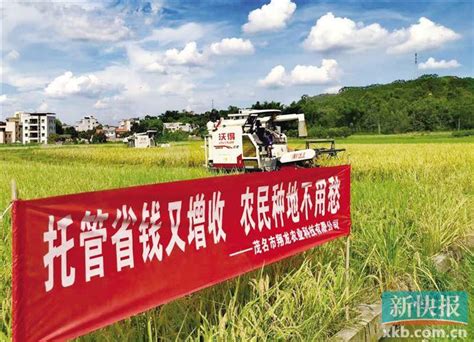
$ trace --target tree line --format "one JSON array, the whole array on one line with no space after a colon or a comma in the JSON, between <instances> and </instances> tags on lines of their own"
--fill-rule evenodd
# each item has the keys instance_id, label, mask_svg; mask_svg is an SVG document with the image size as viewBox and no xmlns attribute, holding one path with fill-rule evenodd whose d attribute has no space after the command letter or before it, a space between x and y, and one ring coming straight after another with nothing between
<instances>
[{"instance_id":1,"label":"tree line","mask_svg":"<svg viewBox=\"0 0 474 342\"><path fill-rule=\"evenodd\" d=\"M306 120L309 126L327 128L346 127L355 132L400 133L412 131L428 131L470 129L474 128L474 79L469 77L463 78L449 76L440 78L436 75L425 75L415 80L407 81L397 81L383 85L373 85L365 87L344 87L336 95L302 96L300 100L291 104L295 109L305 113Z\"/></svg>"},{"instance_id":2,"label":"tree line","mask_svg":"<svg viewBox=\"0 0 474 342\"><path fill-rule=\"evenodd\" d=\"M303 95L298 101L294 101L288 105L273 101L257 102L250 107L253 109L278 109L285 113L304 113L310 134L316 136L328 131L340 131L342 135L361 132L386 134L419 131L429 131L469 129L474 129L474 78L469 77L463 78L451 76L439 77L434 74L422 76L414 80L405 81L401 80L382 85L376 84L363 87L344 87L336 94L326 94L314 96ZM141 123L144 127L148 125L160 127L159 121L166 122L178 121L193 124L199 127L196 133L201 134L205 132L205 123L209 120L210 111L197 115L184 111L168 111L160 116L147 118ZM225 117L228 113L236 113L239 109L235 106L230 106L226 109L218 111L220 115Z\"/></svg>"},{"instance_id":3,"label":"tree line","mask_svg":"<svg viewBox=\"0 0 474 342\"><path fill-rule=\"evenodd\" d=\"M251 109L280 109L283 114L294 113L305 113L309 135L314 137L337 136L345 136L355 133L374 133L385 134L418 131L461 130L474 129L474 78L468 77L462 78L451 76L439 77L434 74L422 76L414 80L398 80L388 84L377 84L361 87L344 87L336 94L325 94L313 96L304 95L298 100L286 105L280 102L257 102L252 105ZM215 109L198 114L184 110L169 110L159 115L146 115L137 123L133 125L131 133L154 130L158 132L158 140L183 140L188 138L188 133L178 132L168 132L163 129L163 123L172 122L190 123L195 129L191 134L201 136L206 135L206 124L212 112L216 112L222 117L238 112L239 108L232 105L225 109ZM296 125L289 123L284 127L290 135L296 135Z\"/></svg>"}]
</instances>

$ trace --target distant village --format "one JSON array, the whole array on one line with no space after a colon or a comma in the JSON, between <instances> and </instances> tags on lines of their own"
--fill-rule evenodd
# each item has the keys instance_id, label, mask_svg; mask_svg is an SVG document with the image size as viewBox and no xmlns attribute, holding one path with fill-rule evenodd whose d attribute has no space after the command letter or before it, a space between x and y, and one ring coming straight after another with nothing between
<instances>
[{"instance_id":1,"label":"distant village","mask_svg":"<svg viewBox=\"0 0 474 342\"><path fill-rule=\"evenodd\" d=\"M232 105L225 109L214 109L200 113L184 110L167 110L159 114L144 114L139 117L133 117L122 119L115 125L102 123L93 115L86 115L74 124L65 123L53 112L27 112L21 111L15 112L12 116L0 121L0 144L82 144L125 143L131 147L147 147L156 146L158 142L165 145L169 142L201 139L208 134L207 124L212 117L225 118L232 114L239 113L241 109ZM261 103L257 101L251 108L256 110L263 109L281 109L284 114L298 112L298 108L290 106L286 107L277 102L266 102ZM293 134L291 128L288 133Z\"/></svg>"},{"instance_id":2,"label":"distant village","mask_svg":"<svg viewBox=\"0 0 474 342\"><path fill-rule=\"evenodd\" d=\"M55 113L46 112L42 113L16 112L13 116L6 118L5 122L0 121L0 144L51 144L74 143L100 143L121 141L134 143L131 137L143 135L148 136L152 141L157 133L161 136L165 131L167 134L180 133L185 136L191 135L198 127L190 123L174 122L169 122L163 123L162 132L155 130L140 129L140 122L144 119L136 118L123 119L115 126L102 124L93 115L85 116L73 125L69 125L58 120Z\"/></svg>"}]
</instances>

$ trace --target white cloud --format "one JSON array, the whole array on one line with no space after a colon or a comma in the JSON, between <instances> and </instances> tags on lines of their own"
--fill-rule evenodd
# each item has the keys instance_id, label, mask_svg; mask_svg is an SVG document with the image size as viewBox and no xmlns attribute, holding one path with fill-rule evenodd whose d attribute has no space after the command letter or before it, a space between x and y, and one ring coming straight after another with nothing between
<instances>
[{"instance_id":1,"label":"white cloud","mask_svg":"<svg viewBox=\"0 0 474 342\"><path fill-rule=\"evenodd\" d=\"M134 70L145 72L155 72L164 74L176 72L177 67L184 66L190 67L197 66L204 66L212 55L239 55L250 54L255 51L252 41L239 38L226 38L214 43L203 51L199 50L196 42L190 42L185 45L183 49L169 49L164 52L154 52L143 49L137 44L130 43L125 45L130 65ZM180 68L178 72L184 72Z\"/></svg>"},{"instance_id":2,"label":"white cloud","mask_svg":"<svg viewBox=\"0 0 474 342\"><path fill-rule=\"evenodd\" d=\"M259 80L258 84L263 87L271 88L275 88L292 85L314 85L329 84L337 81L342 72L338 65L337 61L333 59L323 59L321 66L307 65L296 65L290 73L288 74L282 65L275 66L267 75L264 79Z\"/></svg>"},{"instance_id":3,"label":"white cloud","mask_svg":"<svg viewBox=\"0 0 474 342\"><path fill-rule=\"evenodd\" d=\"M311 65L296 65L291 72L291 83L297 85L306 85L323 84L327 84L337 80L341 73L341 71L336 60L332 59L323 59L320 67Z\"/></svg>"},{"instance_id":4,"label":"white cloud","mask_svg":"<svg viewBox=\"0 0 474 342\"><path fill-rule=\"evenodd\" d=\"M96 109L106 109L110 108L112 103L117 102L123 100L123 96L119 95L114 95L116 96L109 97L105 97L101 99L97 100L93 107Z\"/></svg>"},{"instance_id":5,"label":"white cloud","mask_svg":"<svg viewBox=\"0 0 474 342\"><path fill-rule=\"evenodd\" d=\"M272 0L269 4L264 5L260 8L251 11L248 16L248 22L242 26L243 31L247 33L254 33L262 31L275 31L286 27L287 22L293 14L297 5L289 0Z\"/></svg>"},{"instance_id":6,"label":"white cloud","mask_svg":"<svg viewBox=\"0 0 474 342\"><path fill-rule=\"evenodd\" d=\"M422 70L429 69L447 69L460 67L461 65L457 60L453 59L448 61L444 60L442 60L436 61L433 57L429 57L427 61L423 63L423 62L418 65L418 68Z\"/></svg>"},{"instance_id":7,"label":"white cloud","mask_svg":"<svg viewBox=\"0 0 474 342\"><path fill-rule=\"evenodd\" d=\"M15 50L11 50L5 57L5 60L10 61L16 60L17 59L20 57L20 53L19 52Z\"/></svg>"},{"instance_id":8,"label":"white cloud","mask_svg":"<svg viewBox=\"0 0 474 342\"><path fill-rule=\"evenodd\" d=\"M259 85L263 87L272 88L277 88L282 87L285 85L287 77L285 69L282 65L277 65L270 71L264 79L260 79L258 82Z\"/></svg>"},{"instance_id":9,"label":"white cloud","mask_svg":"<svg viewBox=\"0 0 474 342\"><path fill-rule=\"evenodd\" d=\"M174 42L182 43L186 43L198 40L206 35L211 28L207 25L199 24L194 22L190 22L182 25L175 28L165 27L153 30L151 34L143 40L143 42L158 41L163 44L168 44Z\"/></svg>"},{"instance_id":10,"label":"white cloud","mask_svg":"<svg viewBox=\"0 0 474 342\"><path fill-rule=\"evenodd\" d=\"M104 109L109 108L109 104L107 100L103 99L98 99L94 105L94 108L99 109Z\"/></svg>"},{"instance_id":11,"label":"white cloud","mask_svg":"<svg viewBox=\"0 0 474 342\"><path fill-rule=\"evenodd\" d=\"M149 0L144 3L146 3L150 5L150 12L151 14L156 16L161 10L163 5L163 1L161 0Z\"/></svg>"},{"instance_id":12,"label":"white cloud","mask_svg":"<svg viewBox=\"0 0 474 342\"><path fill-rule=\"evenodd\" d=\"M433 48L438 48L442 46L446 43L460 38L460 35L456 33L452 30L423 17L419 19L418 23L405 28L390 32L377 23L366 25L360 22L356 22L348 18L336 17L330 11L328 13L320 17L312 28L303 44L306 49L315 51L346 50L362 50L372 48L382 47L386 48L388 53L404 53L427 50Z\"/></svg>"},{"instance_id":13,"label":"white cloud","mask_svg":"<svg viewBox=\"0 0 474 342\"><path fill-rule=\"evenodd\" d=\"M72 72L68 71L57 77L44 89L47 96L59 98L74 95L92 96L100 93L106 89L108 86L93 74L78 76L79 77L74 76Z\"/></svg>"},{"instance_id":14,"label":"white cloud","mask_svg":"<svg viewBox=\"0 0 474 342\"><path fill-rule=\"evenodd\" d=\"M252 54L255 50L253 45L250 40L245 40L241 38L223 38L220 42L216 42L210 45L210 49L213 54L218 55L239 55Z\"/></svg>"},{"instance_id":15,"label":"white cloud","mask_svg":"<svg viewBox=\"0 0 474 342\"><path fill-rule=\"evenodd\" d=\"M10 100L8 96L6 94L2 94L1 96L0 94L0 104L4 104L8 102Z\"/></svg>"},{"instance_id":16,"label":"white cloud","mask_svg":"<svg viewBox=\"0 0 474 342\"><path fill-rule=\"evenodd\" d=\"M190 93L194 89L195 85L191 82L183 78L182 75L173 75L171 79L159 87L159 93L166 95L185 95Z\"/></svg>"},{"instance_id":17,"label":"white cloud","mask_svg":"<svg viewBox=\"0 0 474 342\"><path fill-rule=\"evenodd\" d=\"M196 42L189 42L185 46L181 51L177 49L170 49L165 52L165 62L171 65L187 65L192 66L197 65L201 65L205 63L206 59L204 55L198 51Z\"/></svg>"},{"instance_id":18,"label":"white cloud","mask_svg":"<svg viewBox=\"0 0 474 342\"><path fill-rule=\"evenodd\" d=\"M95 75L104 83L108 84L108 90L119 90L119 95L112 96L109 100L117 101L118 100L132 98L137 98L148 93L154 87L149 84L157 84L161 81L162 75L154 73L152 74L141 72L132 66L122 65L112 65L101 71L95 72Z\"/></svg>"},{"instance_id":19,"label":"white cloud","mask_svg":"<svg viewBox=\"0 0 474 342\"><path fill-rule=\"evenodd\" d=\"M373 47L379 45L388 35L388 31L376 23L365 26L363 23L357 23L348 18L335 17L330 11L328 13L320 17L312 28L308 36L304 42L304 46L309 50L324 51L336 49L363 49Z\"/></svg>"},{"instance_id":20,"label":"white cloud","mask_svg":"<svg viewBox=\"0 0 474 342\"><path fill-rule=\"evenodd\" d=\"M18 74L19 75L12 74L8 79L6 83L12 85L21 91L27 91L39 89L44 87L48 80L44 77L29 76L25 76Z\"/></svg>"},{"instance_id":21,"label":"white cloud","mask_svg":"<svg viewBox=\"0 0 474 342\"><path fill-rule=\"evenodd\" d=\"M388 48L387 52L392 53L403 53L427 50L428 49L437 48L441 47L445 43L459 39L461 36L452 30L434 22L422 16L419 20L418 24L411 25L409 28L403 28L394 32L392 35L397 42L395 45Z\"/></svg>"},{"instance_id":22,"label":"white cloud","mask_svg":"<svg viewBox=\"0 0 474 342\"><path fill-rule=\"evenodd\" d=\"M47 111L49 107L47 103L43 101L40 105L36 110L38 112L45 112Z\"/></svg>"},{"instance_id":23,"label":"white cloud","mask_svg":"<svg viewBox=\"0 0 474 342\"><path fill-rule=\"evenodd\" d=\"M324 93L329 94L337 94L342 87L341 85L334 85L336 86L331 86L325 89L324 92Z\"/></svg>"},{"instance_id":24,"label":"white cloud","mask_svg":"<svg viewBox=\"0 0 474 342\"><path fill-rule=\"evenodd\" d=\"M157 53L151 52L143 49L136 45L128 45L126 48L129 61L131 66L135 69L144 71L148 72L152 72L165 73L165 66L161 62L162 57Z\"/></svg>"},{"instance_id":25,"label":"white cloud","mask_svg":"<svg viewBox=\"0 0 474 342\"><path fill-rule=\"evenodd\" d=\"M20 91L29 91L42 88L48 83L48 79L42 76L21 74L16 72L10 67L5 63L0 67L0 73L3 83L8 84L16 88Z\"/></svg>"},{"instance_id":26,"label":"white cloud","mask_svg":"<svg viewBox=\"0 0 474 342\"><path fill-rule=\"evenodd\" d=\"M1 83L7 84L11 86L16 88L17 91L24 92L31 91L44 88L44 87L48 82L50 78L43 75L47 75L48 71L44 69L44 68L40 70L41 74L37 73L21 73L15 70L9 63L20 57L20 53L15 50L11 50L5 56L0 64L0 75Z\"/></svg>"},{"instance_id":27,"label":"white cloud","mask_svg":"<svg viewBox=\"0 0 474 342\"><path fill-rule=\"evenodd\" d=\"M73 40L107 42L116 42L131 36L131 32L125 23L122 13L112 11L103 4L95 5L89 2L73 2L57 1L51 2L10 2L2 8L2 19L1 32L7 46L18 44L15 30L26 30L28 34L23 34L21 42L62 42L66 40Z\"/></svg>"},{"instance_id":28,"label":"white cloud","mask_svg":"<svg viewBox=\"0 0 474 342\"><path fill-rule=\"evenodd\" d=\"M123 19L119 17L114 17L100 16L100 18L96 18L87 13L64 13L55 20L59 20L56 25L61 35L68 39L79 40L85 40L103 42L117 42L130 36L130 30L127 28Z\"/></svg>"}]
</instances>

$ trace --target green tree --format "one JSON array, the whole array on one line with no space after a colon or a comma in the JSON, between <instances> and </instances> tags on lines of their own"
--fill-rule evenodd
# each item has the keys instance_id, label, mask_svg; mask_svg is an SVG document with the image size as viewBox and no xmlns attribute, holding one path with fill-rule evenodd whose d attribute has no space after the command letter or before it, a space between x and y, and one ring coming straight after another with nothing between
<instances>
[{"instance_id":1,"label":"green tree","mask_svg":"<svg viewBox=\"0 0 474 342\"><path fill-rule=\"evenodd\" d=\"M342 127L349 127L352 131L361 132L369 132L390 133L425 130L434 130L457 129L469 129L474 128L474 79L469 77L463 78L449 76L441 77L434 75L424 75L418 79L408 81L398 80L389 84L360 87L343 87L339 93L334 95L326 94L309 97L305 95L293 105L296 107L300 106L305 115L308 126L325 128Z\"/></svg>"},{"instance_id":2,"label":"green tree","mask_svg":"<svg viewBox=\"0 0 474 342\"><path fill-rule=\"evenodd\" d=\"M59 119L55 119L55 128L56 134L60 135L64 134L64 129L63 131L62 123Z\"/></svg>"},{"instance_id":3,"label":"green tree","mask_svg":"<svg viewBox=\"0 0 474 342\"><path fill-rule=\"evenodd\" d=\"M92 135L92 143L95 144L99 144L106 143L107 140L106 137L105 133L101 132L99 132Z\"/></svg>"},{"instance_id":4,"label":"green tree","mask_svg":"<svg viewBox=\"0 0 474 342\"><path fill-rule=\"evenodd\" d=\"M72 126L65 128L63 134L65 134L70 135L72 139L77 139L79 135L75 128Z\"/></svg>"}]
</instances>

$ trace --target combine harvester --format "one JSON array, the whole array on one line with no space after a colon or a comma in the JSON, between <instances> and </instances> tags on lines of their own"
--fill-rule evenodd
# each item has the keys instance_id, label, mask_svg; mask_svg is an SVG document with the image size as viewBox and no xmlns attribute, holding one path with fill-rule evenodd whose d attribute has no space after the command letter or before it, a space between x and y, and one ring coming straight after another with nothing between
<instances>
[{"instance_id":1,"label":"combine harvester","mask_svg":"<svg viewBox=\"0 0 474 342\"><path fill-rule=\"evenodd\" d=\"M215 119L208 122L207 126L209 133L205 140L205 151L207 167L214 170L233 169L249 171L271 171L278 170L284 167L311 167L318 166L317 159L324 155L333 157L346 149L336 149L334 139L320 139L306 140L306 149L289 151L287 136L282 132L280 124L284 122L298 121L298 137L306 137L307 133L304 114L282 114L280 110L239 110L238 114L230 114L227 119ZM329 143L331 147L321 147L311 148L311 144L320 144Z\"/></svg>"}]
</instances>

